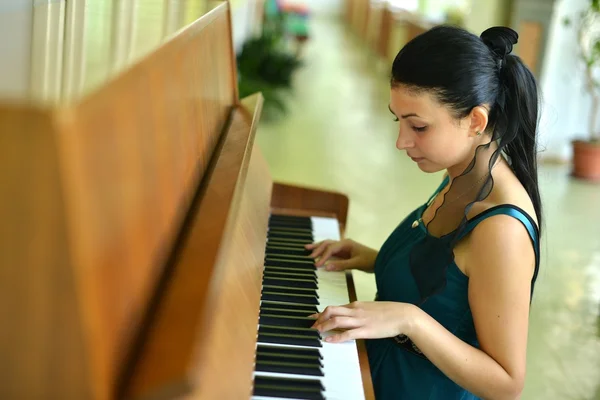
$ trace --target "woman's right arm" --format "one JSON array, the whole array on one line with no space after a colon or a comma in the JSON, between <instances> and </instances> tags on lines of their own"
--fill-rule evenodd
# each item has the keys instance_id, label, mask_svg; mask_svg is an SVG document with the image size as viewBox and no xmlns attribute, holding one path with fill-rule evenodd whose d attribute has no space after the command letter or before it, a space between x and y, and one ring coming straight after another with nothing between
<instances>
[{"instance_id":1,"label":"woman's right arm","mask_svg":"<svg viewBox=\"0 0 600 400\"><path fill-rule=\"evenodd\" d=\"M310 256L316 259L315 266L320 267L324 266L327 271L339 271L351 269L356 269L371 273L374 272L374 266L378 251L356 242L350 239L346 239L339 241L327 240L320 242L306 245L307 250L313 250Z\"/></svg>"}]
</instances>

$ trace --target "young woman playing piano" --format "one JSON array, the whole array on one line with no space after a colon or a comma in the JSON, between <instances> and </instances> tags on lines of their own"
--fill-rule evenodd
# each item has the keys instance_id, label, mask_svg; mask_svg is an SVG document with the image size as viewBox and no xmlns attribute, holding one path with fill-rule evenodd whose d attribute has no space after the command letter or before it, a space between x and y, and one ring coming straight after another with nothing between
<instances>
[{"instance_id":1,"label":"young woman playing piano","mask_svg":"<svg viewBox=\"0 0 600 400\"><path fill-rule=\"evenodd\" d=\"M398 54L392 66L390 109L399 124L396 146L428 173L446 170L445 178L429 200L402 220L378 252L350 240L318 242L308 246L319 267L335 270L356 268L375 273L377 300L330 307L319 314L314 326L321 331L341 330L329 338L332 342L366 338L370 365L377 399L517 399L524 387L529 308L539 265L541 207L536 168L536 139L538 116L538 97L534 77L518 57L510 54L519 36L509 28L489 28L478 37L458 28L437 27L412 40Z\"/></svg>"}]
</instances>

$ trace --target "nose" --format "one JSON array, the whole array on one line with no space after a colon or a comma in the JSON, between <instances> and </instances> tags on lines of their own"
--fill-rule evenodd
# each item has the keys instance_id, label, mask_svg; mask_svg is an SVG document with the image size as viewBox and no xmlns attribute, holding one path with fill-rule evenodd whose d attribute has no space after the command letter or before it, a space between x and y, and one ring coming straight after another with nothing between
<instances>
[{"instance_id":1,"label":"nose","mask_svg":"<svg viewBox=\"0 0 600 400\"><path fill-rule=\"evenodd\" d=\"M410 134L411 133L402 132L399 130L397 139L396 144L396 146L398 150L403 150L408 149L414 147L414 141Z\"/></svg>"}]
</instances>

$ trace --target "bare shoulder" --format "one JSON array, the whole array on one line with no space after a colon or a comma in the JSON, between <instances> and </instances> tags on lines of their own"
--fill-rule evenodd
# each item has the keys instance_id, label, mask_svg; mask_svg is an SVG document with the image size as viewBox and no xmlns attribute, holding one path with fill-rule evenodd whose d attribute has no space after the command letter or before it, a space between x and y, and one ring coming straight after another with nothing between
<instances>
[{"instance_id":1,"label":"bare shoulder","mask_svg":"<svg viewBox=\"0 0 600 400\"><path fill-rule=\"evenodd\" d=\"M496 266L507 272L515 268L521 271L526 270L528 275L533 273L535 262L535 253L528 231L521 221L508 215L499 214L487 218L481 221L465 239L457 246L455 254L459 268L467 275L472 276L475 268L479 271ZM475 204L469 215L469 219L493 207L509 204L516 206L524 211L537 223L535 209L529 196L518 180L507 167L508 171L502 171L494 175L495 182L493 190L485 201Z\"/></svg>"}]
</instances>

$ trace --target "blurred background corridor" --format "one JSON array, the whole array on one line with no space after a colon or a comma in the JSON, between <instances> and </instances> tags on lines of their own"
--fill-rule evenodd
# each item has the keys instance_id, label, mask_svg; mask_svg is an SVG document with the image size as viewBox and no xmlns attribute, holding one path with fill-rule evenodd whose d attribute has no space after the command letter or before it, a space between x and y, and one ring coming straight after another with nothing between
<instances>
[{"instance_id":1,"label":"blurred background corridor","mask_svg":"<svg viewBox=\"0 0 600 400\"><path fill-rule=\"evenodd\" d=\"M405 216L424 202L441 181L442 174L424 174L405 154L396 150L397 125L388 109L390 66L396 54L408 40L438 23L455 23L477 34L494 25L512 26L521 35L515 51L535 73L543 99L539 134L540 184L546 221L540 273L530 315L527 375L523 399L600 400L600 141L600 111L597 101L600 89L600 16L587 26L581 25L580 12L600 11L597 0L367 0L231 0L233 50L237 59L237 81L240 98L261 91L266 99L256 137L274 181L346 193L350 202L345 236L377 249ZM0 0L0 103L60 104L84 97L154 51L169 38L220 3L202 0ZM353 271L359 300L373 300L375 293L373 275ZM211 58L211 47L199 52L198 59ZM167 78L159 83L167 88L172 82ZM173 77L185 69L173 69Z\"/></svg>"}]
</instances>

